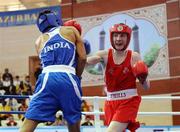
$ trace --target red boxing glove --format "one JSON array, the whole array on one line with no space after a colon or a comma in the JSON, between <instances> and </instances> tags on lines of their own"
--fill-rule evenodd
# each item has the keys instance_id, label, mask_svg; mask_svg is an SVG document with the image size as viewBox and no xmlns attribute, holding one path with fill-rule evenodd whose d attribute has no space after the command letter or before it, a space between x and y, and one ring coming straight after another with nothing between
<instances>
[{"instance_id":1,"label":"red boxing glove","mask_svg":"<svg viewBox=\"0 0 180 132\"><path fill-rule=\"evenodd\" d=\"M70 21L66 21L64 24L64 26L72 26L75 27L79 32L81 36L82 30L81 25L79 23L78 24L76 20L68 20Z\"/></svg>"},{"instance_id":2,"label":"red boxing glove","mask_svg":"<svg viewBox=\"0 0 180 132\"><path fill-rule=\"evenodd\" d=\"M137 61L139 62L135 63L133 67L132 66L133 73L139 80L142 84L143 84L147 77L148 73L148 68L146 64L142 61Z\"/></svg>"}]
</instances>

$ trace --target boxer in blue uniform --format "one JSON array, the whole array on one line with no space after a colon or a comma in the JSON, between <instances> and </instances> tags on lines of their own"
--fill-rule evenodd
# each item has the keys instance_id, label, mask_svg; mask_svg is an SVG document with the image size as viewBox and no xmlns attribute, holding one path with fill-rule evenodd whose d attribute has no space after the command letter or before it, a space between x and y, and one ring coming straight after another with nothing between
<instances>
[{"instance_id":1,"label":"boxer in blue uniform","mask_svg":"<svg viewBox=\"0 0 180 132\"><path fill-rule=\"evenodd\" d=\"M29 107L25 115L25 119L20 129L20 132L33 132L39 123L49 121L53 122L55 119L55 115L58 110L62 111L64 117L68 124L68 128L69 132L80 132L81 108L81 99L82 95L80 79L86 63L86 53L83 42L78 31L73 27L63 26L59 25L56 15L50 10L45 10L39 14L37 21L37 25L39 29L43 34L37 39L36 44L36 49L40 59L43 68L42 72L39 76L35 88L35 90L30 102Z\"/></svg>"}]
</instances>

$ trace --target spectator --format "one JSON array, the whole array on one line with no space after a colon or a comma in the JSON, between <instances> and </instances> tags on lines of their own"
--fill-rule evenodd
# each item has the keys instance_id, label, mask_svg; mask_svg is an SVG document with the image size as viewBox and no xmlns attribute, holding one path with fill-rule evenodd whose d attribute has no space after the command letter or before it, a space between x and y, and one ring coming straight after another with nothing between
<instances>
[{"instance_id":1,"label":"spectator","mask_svg":"<svg viewBox=\"0 0 180 132\"><path fill-rule=\"evenodd\" d=\"M21 100L21 104L18 109L20 111L26 111L28 107L28 105L27 105L25 100ZM18 115L19 119L22 119L24 116L21 114Z\"/></svg>"},{"instance_id":2,"label":"spectator","mask_svg":"<svg viewBox=\"0 0 180 132\"><path fill-rule=\"evenodd\" d=\"M5 100L1 100L0 107L0 111L8 111L6 112L11 111L11 107L9 106ZM0 118L3 120L6 120L9 116L9 114L0 114Z\"/></svg>"},{"instance_id":3,"label":"spectator","mask_svg":"<svg viewBox=\"0 0 180 132\"><path fill-rule=\"evenodd\" d=\"M3 81L3 88L5 91L5 95L9 95L10 93L10 89L11 83L10 78L6 76L4 80Z\"/></svg>"},{"instance_id":4,"label":"spectator","mask_svg":"<svg viewBox=\"0 0 180 132\"><path fill-rule=\"evenodd\" d=\"M84 112L90 111L90 107L89 106L85 100L82 101L81 110Z\"/></svg>"},{"instance_id":5,"label":"spectator","mask_svg":"<svg viewBox=\"0 0 180 132\"><path fill-rule=\"evenodd\" d=\"M17 93L16 92L16 88L12 83L9 88L10 95L16 95Z\"/></svg>"},{"instance_id":6,"label":"spectator","mask_svg":"<svg viewBox=\"0 0 180 132\"><path fill-rule=\"evenodd\" d=\"M89 120L91 119L90 116L86 116L85 121L85 122L80 125L85 126L93 126L93 123Z\"/></svg>"},{"instance_id":7,"label":"spectator","mask_svg":"<svg viewBox=\"0 0 180 132\"><path fill-rule=\"evenodd\" d=\"M10 115L8 118L8 122L5 124L8 126L17 126L17 123L14 119L13 115Z\"/></svg>"},{"instance_id":8,"label":"spectator","mask_svg":"<svg viewBox=\"0 0 180 132\"><path fill-rule=\"evenodd\" d=\"M58 114L56 114L56 119L54 123L53 122L53 126L65 126L66 124L66 123L62 115Z\"/></svg>"},{"instance_id":9,"label":"spectator","mask_svg":"<svg viewBox=\"0 0 180 132\"><path fill-rule=\"evenodd\" d=\"M5 93L4 87L3 86L3 82L0 74L0 95L4 95Z\"/></svg>"},{"instance_id":10,"label":"spectator","mask_svg":"<svg viewBox=\"0 0 180 132\"><path fill-rule=\"evenodd\" d=\"M25 79L25 81L20 84L21 94L24 95L32 95L32 86L30 82L30 76L26 76Z\"/></svg>"},{"instance_id":11,"label":"spectator","mask_svg":"<svg viewBox=\"0 0 180 132\"><path fill-rule=\"evenodd\" d=\"M27 87L27 93L28 95L32 95L32 86L30 80L30 76L26 76L25 79L24 86Z\"/></svg>"},{"instance_id":12,"label":"spectator","mask_svg":"<svg viewBox=\"0 0 180 132\"><path fill-rule=\"evenodd\" d=\"M42 70L42 68L40 64L39 65L38 67L37 67L35 72L34 75L37 81L39 75L41 74Z\"/></svg>"},{"instance_id":13,"label":"spectator","mask_svg":"<svg viewBox=\"0 0 180 132\"><path fill-rule=\"evenodd\" d=\"M17 111L19 106L19 105L18 101L14 98L7 98L4 100L8 103L6 104L11 107L11 111Z\"/></svg>"},{"instance_id":14,"label":"spectator","mask_svg":"<svg viewBox=\"0 0 180 132\"><path fill-rule=\"evenodd\" d=\"M14 79L13 84L16 88L16 94L20 94L20 85L21 83L20 78L17 74Z\"/></svg>"},{"instance_id":15,"label":"spectator","mask_svg":"<svg viewBox=\"0 0 180 132\"><path fill-rule=\"evenodd\" d=\"M2 76L4 82L7 77L10 79L11 83L13 83L13 77L11 73L9 73L9 69L7 68L6 67Z\"/></svg>"},{"instance_id":16,"label":"spectator","mask_svg":"<svg viewBox=\"0 0 180 132\"><path fill-rule=\"evenodd\" d=\"M0 95L4 95L5 93L5 91L2 86L0 89Z\"/></svg>"}]
</instances>

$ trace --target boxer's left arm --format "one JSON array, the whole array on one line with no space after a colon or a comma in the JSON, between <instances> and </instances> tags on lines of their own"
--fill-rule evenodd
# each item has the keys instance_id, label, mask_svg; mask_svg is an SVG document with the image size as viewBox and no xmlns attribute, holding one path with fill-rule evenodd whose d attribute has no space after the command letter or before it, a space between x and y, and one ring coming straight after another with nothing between
<instances>
[{"instance_id":1,"label":"boxer's left arm","mask_svg":"<svg viewBox=\"0 0 180 132\"><path fill-rule=\"evenodd\" d=\"M77 30L80 34L81 36L82 30L81 25L75 20L68 20L70 21L66 21L64 24L64 26L71 26L77 29ZM89 41L88 41L84 39L83 41L85 48L87 56L91 51L91 47Z\"/></svg>"},{"instance_id":2,"label":"boxer's left arm","mask_svg":"<svg viewBox=\"0 0 180 132\"><path fill-rule=\"evenodd\" d=\"M151 86L150 85L148 78L147 79L148 73L148 68L146 64L142 61L140 55L138 53L134 52L133 52L131 64L132 66L133 73L135 76L136 77L137 77L139 81L145 89L147 89Z\"/></svg>"}]
</instances>

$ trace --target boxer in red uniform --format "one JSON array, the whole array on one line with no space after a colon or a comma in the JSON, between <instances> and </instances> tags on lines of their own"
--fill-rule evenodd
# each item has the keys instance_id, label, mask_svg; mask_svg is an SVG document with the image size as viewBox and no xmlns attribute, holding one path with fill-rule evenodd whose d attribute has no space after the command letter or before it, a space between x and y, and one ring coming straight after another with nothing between
<instances>
[{"instance_id":1,"label":"boxer in red uniform","mask_svg":"<svg viewBox=\"0 0 180 132\"><path fill-rule=\"evenodd\" d=\"M136 119L141 99L142 98L138 95L136 85L136 77L145 89L147 89L150 87L149 82L147 78L148 74L148 69L145 63L141 59L139 54L127 49L130 42L131 35L132 29L128 26L124 24L116 24L110 28L110 39L112 47L107 51L101 51L97 52L94 56L88 57L87 62L89 64L95 64L103 60L106 66L105 73L105 82L107 90L107 99L105 102L105 115L106 123L108 126L107 132L122 132L126 130L124 129L128 129L132 132L136 132L134 131L140 126Z\"/></svg>"}]
</instances>

